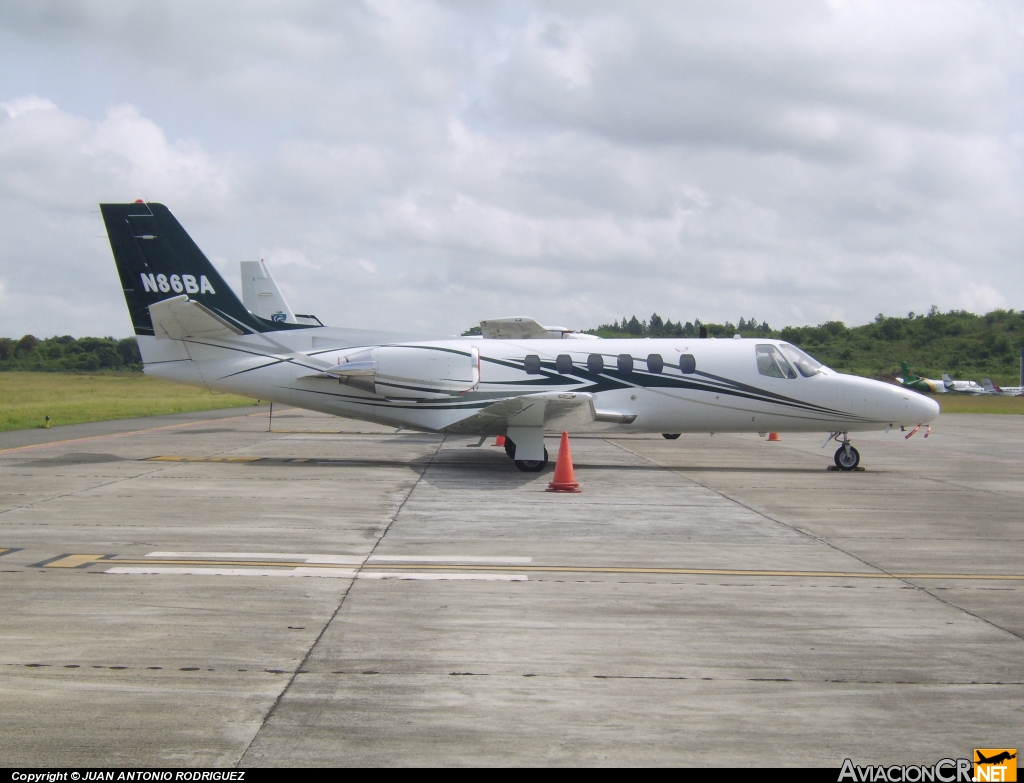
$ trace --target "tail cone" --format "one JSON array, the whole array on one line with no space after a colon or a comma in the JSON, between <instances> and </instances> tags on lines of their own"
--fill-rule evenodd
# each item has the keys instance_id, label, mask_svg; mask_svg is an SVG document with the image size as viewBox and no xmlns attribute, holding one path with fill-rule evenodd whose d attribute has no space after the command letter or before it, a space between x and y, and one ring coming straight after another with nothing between
<instances>
[{"instance_id":1,"label":"tail cone","mask_svg":"<svg viewBox=\"0 0 1024 783\"><path fill-rule=\"evenodd\" d=\"M772 442L778 442L782 440L777 432L770 432L767 437L767 441Z\"/></svg>"},{"instance_id":2,"label":"tail cone","mask_svg":"<svg viewBox=\"0 0 1024 783\"><path fill-rule=\"evenodd\" d=\"M553 479L549 484L546 491L566 493L580 493L579 485L575 480L570 448L568 432L562 432L561 440Z\"/></svg>"}]
</instances>

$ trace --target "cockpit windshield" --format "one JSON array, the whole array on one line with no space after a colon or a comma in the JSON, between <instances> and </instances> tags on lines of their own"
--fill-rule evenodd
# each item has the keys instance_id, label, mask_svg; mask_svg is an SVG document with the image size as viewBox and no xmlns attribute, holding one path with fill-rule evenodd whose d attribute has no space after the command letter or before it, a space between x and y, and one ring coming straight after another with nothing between
<instances>
[{"instance_id":1,"label":"cockpit windshield","mask_svg":"<svg viewBox=\"0 0 1024 783\"><path fill-rule=\"evenodd\" d=\"M756 357L759 374L770 377L794 379L798 376L780 351L775 346L768 344L758 344L756 348Z\"/></svg>"},{"instance_id":2,"label":"cockpit windshield","mask_svg":"<svg viewBox=\"0 0 1024 783\"><path fill-rule=\"evenodd\" d=\"M800 349L788 343L780 343L779 347L782 352L804 377L810 377L821 372L824 365Z\"/></svg>"}]
</instances>

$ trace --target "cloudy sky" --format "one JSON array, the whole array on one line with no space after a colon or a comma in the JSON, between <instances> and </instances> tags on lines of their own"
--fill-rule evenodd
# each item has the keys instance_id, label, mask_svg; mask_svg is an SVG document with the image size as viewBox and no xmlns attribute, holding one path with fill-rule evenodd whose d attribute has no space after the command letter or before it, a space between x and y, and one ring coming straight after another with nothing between
<instances>
[{"instance_id":1,"label":"cloudy sky","mask_svg":"<svg viewBox=\"0 0 1024 783\"><path fill-rule=\"evenodd\" d=\"M96 203L141 198L166 203L229 281L238 286L238 260L265 258L294 309L337 325L453 333L491 316L529 315L544 323L583 328L632 314L715 321L757 318L777 327L839 319L855 325L884 312L1024 307L1024 14L1019 3L951 2L499 2L55 2L14 0L0 5L0 335L128 335L131 329Z\"/></svg>"}]
</instances>

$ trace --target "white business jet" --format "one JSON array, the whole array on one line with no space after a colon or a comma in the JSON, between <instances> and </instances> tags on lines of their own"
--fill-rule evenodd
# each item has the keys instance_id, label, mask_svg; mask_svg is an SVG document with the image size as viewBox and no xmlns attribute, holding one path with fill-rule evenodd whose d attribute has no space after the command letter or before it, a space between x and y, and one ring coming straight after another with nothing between
<instances>
[{"instance_id":1,"label":"white business jet","mask_svg":"<svg viewBox=\"0 0 1024 783\"><path fill-rule=\"evenodd\" d=\"M990 379L986 378L983 381L984 394L998 396L1024 396L1024 386L1013 386L1001 387L995 384Z\"/></svg>"},{"instance_id":2,"label":"white business jet","mask_svg":"<svg viewBox=\"0 0 1024 783\"><path fill-rule=\"evenodd\" d=\"M860 459L848 433L922 425L938 416L939 405L926 397L898 386L834 372L788 342L766 339L596 339L559 327L546 327L529 318L506 318L481 321L481 336L437 339L327 327L313 316L292 313L262 261L243 266L243 288L249 307L242 303L164 205L140 202L100 206L147 375L346 417L424 431L506 437L506 450L521 471L542 471L549 460L543 434L562 432L660 433L673 438L684 432L827 432L840 443L834 462L842 470L855 470Z\"/></svg>"}]
</instances>

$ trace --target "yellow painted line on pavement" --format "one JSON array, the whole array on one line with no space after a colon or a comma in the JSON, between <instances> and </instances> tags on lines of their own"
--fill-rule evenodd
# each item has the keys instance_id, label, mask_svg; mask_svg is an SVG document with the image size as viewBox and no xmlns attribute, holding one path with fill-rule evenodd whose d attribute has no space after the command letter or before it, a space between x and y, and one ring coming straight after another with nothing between
<instances>
[{"instance_id":1,"label":"yellow painted line on pavement","mask_svg":"<svg viewBox=\"0 0 1024 783\"><path fill-rule=\"evenodd\" d=\"M906 573L774 570L667 568L650 567L531 565L515 564L515 570L542 573L626 574L650 575L819 578L858 579L997 580L1024 581L1024 574ZM157 558L135 559L112 558L108 555L67 555L48 564L47 567L79 567L102 560L103 565L128 565L213 566L296 568L311 566L308 560L286 561L282 560L204 559L167 559ZM462 564L409 564L389 563L381 566L363 565L363 571L385 568L392 571L509 571L509 565ZM318 568L352 568L351 564L316 563Z\"/></svg>"},{"instance_id":2,"label":"yellow painted line on pavement","mask_svg":"<svg viewBox=\"0 0 1024 783\"><path fill-rule=\"evenodd\" d=\"M51 568L80 568L84 566L91 565L98 561L107 561L114 556L107 554L68 554L42 564L42 567Z\"/></svg>"}]
</instances>

